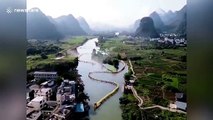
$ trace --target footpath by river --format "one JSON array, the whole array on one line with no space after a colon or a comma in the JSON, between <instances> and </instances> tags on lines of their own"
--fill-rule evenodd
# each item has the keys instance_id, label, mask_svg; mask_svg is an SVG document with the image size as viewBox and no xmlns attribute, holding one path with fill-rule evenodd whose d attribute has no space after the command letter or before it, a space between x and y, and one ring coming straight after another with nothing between
<instances>
[{"instance_id":1,"label":"footpath by river","mask_svg":"<svg viewBox=\"0 0 213 120\"><path fill-rule=\"evenodd\" d=\"M119 88L118 92L111 97L106 101L95 111L94 111L93 107L94 103L101 99L103 97L114 89L116 87L113 85L102 82L95 81L89 78L88 76L89 72L100 71L107 71L107 69L102 66L101 63L95 62L97 61L92 60L92 53L93 49L99 50L100 48L96 46L95 42L99 40L96 38L89 40L83 44L84 45L77 47L78 54L82 56L78 59L80 60L77 68L78 72L81 76L81 78L83 81L85 85L85 92L88 93L89 97L90 97L90 101L89 103L91 108L90 111L90 119L93 120L122 120L121 112L122 114L122 112L120 108L119 99L122 96L123 92L124 79L123 76L128 70L128 67L125 67L125 69L119 73L115 74L109 73L96 73L92 74L93 77L99 79L109 81L113 81L119 84ZM88 63L84 62L80 62L82 61L87 61L95 63L95 64ZM119 65L120 67L118 68L120 68L124 65L120 63Z\"/></svg>"}]
</instances>

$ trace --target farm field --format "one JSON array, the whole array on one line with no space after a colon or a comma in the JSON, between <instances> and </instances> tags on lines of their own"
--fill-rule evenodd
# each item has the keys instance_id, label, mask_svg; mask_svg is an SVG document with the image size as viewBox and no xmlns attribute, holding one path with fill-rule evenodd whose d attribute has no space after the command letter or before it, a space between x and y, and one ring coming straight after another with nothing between
<instances>
[{"instance_id":1,"label":"farm field","mask_svg":"<svg viewBox=\"0 0 213 120\"><path fill-rule=\"evenodd\" d=\"M130 59L132 63L137 79L134 86L138 93L144 100L144 106L159 105L163 106L168 107L169 103L174 102L175 98L175 93L186 93L187 74L186 69L187 69L186 64L186 47L181 47L166 49L144 48L139 45L125 44L125 39L117 38L111 38L104 40L100 41L101 49L108 51L109 55L118 58L126 60L126 59ZM130 104L138 102L134 100L128 95L124 95L123 98L127 99ZM168 112L158 113L163 115L167 114L171 114ZM122 107L124 110L128 108ZM160 110L155 110L158 111Z\"/></svg>"}]
</instances>

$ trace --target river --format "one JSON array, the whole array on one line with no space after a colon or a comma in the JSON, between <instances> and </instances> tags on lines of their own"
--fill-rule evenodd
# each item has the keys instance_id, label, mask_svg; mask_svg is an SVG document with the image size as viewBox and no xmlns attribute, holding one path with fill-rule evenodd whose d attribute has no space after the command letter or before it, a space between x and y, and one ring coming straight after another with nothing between
<instances>
[{"instance_id":1,"label":"river","mask_svg":"<svg viewBox=\"0 0 213 120\"><path fill-rule=\"evenodd\" d=\"M81 76L81 78L83 81L85 85L85 92L88 93L89 97L90 97L90 101L89 103L91 107L90 112L90 120L122 120L122 115L121 117L122 112L120 108L119 99L122 96L123 92L123 88L124 82L123 75L128 71L128 67L127 67L121 72L116 74L106 73L96 73L92 75L96 78L103 80L112 81L116 82L119 84L119 88L118 92L111 97L106 101L95 111L93 110L93 106L96 101L97 103L97 101L115 88L113 85L101 82L95 81L89 78L88 76L89 72L98 71L107 71L101 64L93 60L92 59L92 53L93 49L99 50L100 48L96 46L95 42L99 40L96 38L89 40L82 45L77 48L79 55L83 55L79 58L79 63L77 68L78 72ZM89 61L95 63L95 64L86 63L80 61ZM123 64L119 64L120 68L124 65Z\"/></svg>"}]
</instances>

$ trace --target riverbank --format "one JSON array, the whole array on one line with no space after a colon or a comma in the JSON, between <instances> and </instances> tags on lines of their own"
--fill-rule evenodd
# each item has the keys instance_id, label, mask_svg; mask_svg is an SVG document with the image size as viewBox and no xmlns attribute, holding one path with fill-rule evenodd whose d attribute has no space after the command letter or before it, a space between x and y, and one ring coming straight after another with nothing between
<instances>
[{"instance_id":1,"label":"riverbank","mask_svg":"<svg viewBox=\"0 0 213 120\"><path fill-rule=\"evenodd\" d=\"M124 39L117 38L113 38L107 39L106 37L104 41L103 39L100 44L101 49L106 49L112 57L116 57L122 59L130 59L134 68L135 73L135 77L137 77L137 81L134 82L134 90L130 90L130 93L126 94L125 93L121 99L122 101L121 107L123 111L122 115L124 120L135 119L139 120L143 117L151 119L155 113L159 117L164 118L169 117L173 118L180 117L181 119L185 119L187 115L161 110L159 111L157 106L150 110L139 110L138 104L142 106L141 102L137 102L143 100L143 107L149 107L155 105L159 105L165 107L166 109L170 102L174 102L175 94L176 92L186 93L186 60L185 62L186 54L186 47L181 47L173 49L174 48L168 49L154 49L153 46L149 49L148 46L143 47L142 43L133 45L134 44L126 44ZM129 78L126 83L130 83Z\"/></svg>"},{"instance_id":2,"label":"riverbank","mask_svg":"<svg viewBox=\"0 0 213 120\"><path fill-rule=\"evenodd\" d=\"M78 50L72 51L74 53L70 54L67 54L67 50L71 49L75 49L79 46L85 43L88 39L85 38L90 38L90 36L77 36L75 37L73 37L68 40L64 41L49 41L51 40L45 41L44 40L42 41L36 40L32 41L28 41L27 54L27 63L26 61L27 69L27 81L30 82L33 78L33 73L31 72L40 70L43 71L57 71L62 77L67 76L68 76L69 80L70 78L74 79L78 76L74 70L69 73L68 70L77 66L76 61L77 57L77 53L75 56L74 54ZM62 69L57 69L61 66ZM91 36L91 37L95 37L93 36ZM59 58L61 59L56 59Z\"/></svg>"},{"instance_id":3,"label":"riverbank","mask_svg":"<svg viewBox=\"0 0 213 120\"><path fill-rule=\"evenodd\" d=\"M85 43L90 39L94 38L96 36L77 36L73 37L69 39L63 41L62 45L61 45L64 50L61 52L64 52L66 56L67 54L69 55L77 57L79 55L77 51L77 49L78 47L83 45Z\"/></svg>"},{"instance_id":4,"label":"riverbank","mask_svg":"<svg viewBox=\"0 0 213 120\"><path fill-rule=\"evenodd\" d=\"M28 41L27 52L27 70L34 69L37 67L46 65L47 64L53 64L57 62L64 61L73 61L76 56L77 58L77 52L76 48L81 45L85 43L88 39L89 36L77 36L61 41L54 41L49 40L45 41L46 40L41 41L37 40L32 41ZM61 59L56 59L56 58L60 58Z\"/></svg>"},{"instance_id":5,"label":"riverbank","mask_svg":"<svg viewBox=\"0 0 213 120\"><path fill-rule=\"evenodd\" d=\"M124 81L123 78L124 73L126 72L128 68L123 69L120 73L116 74L112 74L112 72L108 71L103 65L98 62L97 62L92 59L92 55L93 49L101 49L97 46L96 45L97 39L90 39L83 45L79 47L78 47L77 51L78 51L80 55L79 60L78 70L81 75L81 77L85 84L85 90L88 94L90 97L90 101L89 103L91 107L93 107L95 103L103 98L105 98L106 95L114 90L115 88L115 92L117 88L113 85L103 82L94 81L93 79L88 76L89 74L93 73L91 77L103 81L108 81L111 83L115 82L119 85L115 85L119 87L118 91L114 94L108 99L97 109L95 111L93 110L90 111L90 119L93 120L110 120L108 119L117 120L122 120L121 113L121 111L119 103L119 99L122 95L122 90ZM119 68L123 68L123 64L121 63ZM99 71L99 73L94 73L92 72L96 72Z\"/></svg>"},{"instance_id":6,"label":"riverbank","mask_svg":"<svg viewBox=\"0 0 213 120\"><path fill-rule=\"evenodd\" d=\"M79 72L77 71L78 63L78 57L74 56L70 54L68 55L64 55L62 51L63 50L65 50L69 49L70 47L74 47L75 48L83 43L85 43L87 40L80 39L82 40L71 41L76 44L69 44L69 47L66 48L68 49L62 48L63 47L59 45L62 44L68 44L68 43L58 43L57 41L51 42L53 41L37 41L37 43L31 43L35 46L31 46L31 48L43 48L40 50L44 51L48 51L48 53L42 53L42 55L38 54L40 53L35 53L35 55L31 55L27 57L27 67L30 68L27 72L28 79L29 85L35 85L33 84L40 86L40 84L48 80L44 79L38 81L32 80L34 79L34 75L33 74L35 71L56 72L58 76L54 82L54 91L53 96L54 96L53 100L51 97L51 101L55 101L56 95L56 94L59 95L56 92L59 88L62 82L69 81L74 81L75 83L75 87L71 89L76 91L71 91L74 92L75 100L66 102L66 106L67 105L75 106L68 109L73 112L69 113L69 114L72 118L70 119L81 119L88 118L89 112L89 106L87 101L88 97L84 90L84 84L79 75ZM61 109L63 106L59 103L56 108L50 113L48 117L50 117L54 116L56 111L54 110L60 111L57 109ZM75 107L83 104L84 108L83 109L83 113L76 112L76 108ZM56 58L61 58L59 59L54 59ZM61 49L57 49L60 48L61 47Z\"/></svg>"}]
</instances>

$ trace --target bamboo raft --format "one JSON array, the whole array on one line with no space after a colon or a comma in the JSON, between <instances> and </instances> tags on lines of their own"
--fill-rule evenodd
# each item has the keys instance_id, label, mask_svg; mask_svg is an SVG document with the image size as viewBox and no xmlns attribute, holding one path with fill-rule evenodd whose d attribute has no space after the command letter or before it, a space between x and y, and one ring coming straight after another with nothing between
<instances>
[{"instance_id":1,"label":"bamboo raft","mask_svg":"<svg viewBox=\"0 0 213 120\"><path fill-rule=\"evenodd\" d=\"M114 88L114 89L103 97L101 99L94 103L94 110L95 110L101 106L104 102L116 93L119 89L119 84L115 82L111 81L102 80L92 77L91 75L95 73L109 73L114 74L119 73L125 69L126 65L124 61L120 61L123 65L123 67L118 71L114 72L110 71L112 72L107 71L103 71L89 72L88 77L93 80L106 83L111 84L117 87ZM80 62L89 63L94 65L95 63L88 61L79 60ZM78 56L80 57L84 55L85 54L81 54L81 55ZM106 68L107 70L106 66L102 65Z\"/></svg>"},{"instance_id":2,"label":"bamboo raft","mask_svg":"<svg viewBox=\"0 0 213 120\"><path fill-rule=\"evenodd\" d=\"M103 97L101 99L94 103L94 110L95 110L101 106L101 104L102 104L113 95L119 90L119 84L115 82L111 81L100 80L95 78L90 75L94 73L94 72L91 72L90 72L88 76L89 78L96 81L103 82L114 85L115 86L116 86L114 89ZM96 73L101 73L99 72L95 72Z\"/></svg>"}]
</instances>

